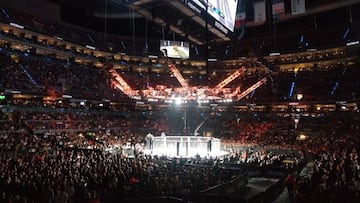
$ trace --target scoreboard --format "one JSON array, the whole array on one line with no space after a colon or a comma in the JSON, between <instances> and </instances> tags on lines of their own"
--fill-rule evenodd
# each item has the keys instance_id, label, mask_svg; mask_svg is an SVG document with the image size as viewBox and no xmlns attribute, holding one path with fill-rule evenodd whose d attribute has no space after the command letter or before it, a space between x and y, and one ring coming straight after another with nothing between
<instances>
[{"instance_id":1,"label":"scoreboard","mask_svg":"<svg viewBox=\"0 0 360 203\"><path fill-rule=\"evenodd\" d=\"M204 19L207 17L206 15L212 16L209 18L207 18L208 23L222 31L223 33L227 34L234 31L235 20L236 14L237 5L239 0L182 0L184 4L191 9L198 15Z\"/></svg>"}]
</instances>

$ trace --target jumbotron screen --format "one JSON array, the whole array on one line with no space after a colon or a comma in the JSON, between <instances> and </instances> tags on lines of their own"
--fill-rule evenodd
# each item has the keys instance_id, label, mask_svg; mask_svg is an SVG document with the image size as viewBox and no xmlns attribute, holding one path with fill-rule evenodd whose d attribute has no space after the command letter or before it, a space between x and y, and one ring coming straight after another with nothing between
<instances>
[{"instance_id":1,"label":"jumbotron screen","mask_svg":"<svg viewBox=\"0 0 360 203\"><path fill-rule=\"evenodd\" d=\"M189 57L189 43L181 41L180 41L161 40L160 41L160 49L167 57L174 58L188 59Z\"/></svg>"},{"instance_id":2,"label":"jumbotron screen","mask_svg":"<svg viewBox=\"0 0 360 203\"><path fill-rule=\"evenodd\" d=\"M236 15L237 5L239 0L193 0L193 2L197 4L200 8L206 9L206 4L208 5L208 9L207 12L218 21L231 31L234 31L235 19Z\"/></svg>"}]
</instances>

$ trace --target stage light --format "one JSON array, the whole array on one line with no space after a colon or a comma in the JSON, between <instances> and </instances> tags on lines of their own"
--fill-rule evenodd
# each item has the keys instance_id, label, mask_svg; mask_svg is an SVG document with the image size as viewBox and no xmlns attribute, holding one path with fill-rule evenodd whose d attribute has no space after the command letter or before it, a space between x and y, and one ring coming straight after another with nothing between
<instances>
[{"instance_id":1,"label":"stage light","mask_svg":"<svg viewBox=\"0 0 360 203\"><path fill-rule=\"evenodd\" d=\"M155 55L154 55L148 55L148 58L154 58L155 59L159 57Z\"/></svg>"},{"instance_id":2,"label":"stage light","mask_svg":"<svg viewBox=\"0 0 360 203\"><path fill-rule=\"evenodd\" d=\"M151 102L158 102L159 100L155 98L148 98L148 101Z\"/></svg>"},{"instance_id":3,"label":"stage light","mask_svg":"<svg viewBox=\"0 0 360 203\"><path fill-rule=\"evenodd\" d=\"M277 56L281 54L278 52L273 52L268 55L270 56Z\"/></svg>"},{"instance_id":4,"label":"stage light","mask_svg":"<svg viewBox=\"0 0 360 203\"><path fill-rule=\"evenodd\" d=\"M87 45L85 47L89 49L93 50L97 49L93 46Z\"/></svg>"},{"instance_id":5,"label":"stage light","mask_svg":"<svg viewBox=\"0 0 360 203\"><path fill-rule=\"evenodd\" d=\"M180 97L176 97L175 100L175 104L179 105L179 104L183 103L183 99Z\"/></svg>"},{"instance_id":6,"label":"stage light","mask_svg":"<svg viewBox=\"0 0 360 203\"><path fill-rule=\"evenodd\" d=\"M62 38L58 36L54 36L54 38L59 40L63 41L63 38Z\"/></svg>"},{"instance_id":7,"label":"stage light","mask_svg":"<svg viewBox=\"0 0 360 203\"><path fill-rule=\"evenodd\" d=\"M359 43L359 41L352 41L347 43L346 42L346 46L351 46L360 44Z\"/></svg>"},{"instance_id":8,"label":"stage light","mask_svg":"<svg viewBox=\"0 0 360 203\"><path fill-rule=\"evenodd\" d=\"M302 141L307 139L307 136L303 134L301 134L300 136L299 134L298 140L302 140Z\"/></svg>"},{"instance_id":9,"label":"stage light","mask_svg":"<svg viewBox=\"0 0 360 203\"><path fill-rule=\"evenodd\" d=\"M10 25L17 28L22 29L24 29L24 26L16 23L11 22Z\"/></svg>"}]
</instances>

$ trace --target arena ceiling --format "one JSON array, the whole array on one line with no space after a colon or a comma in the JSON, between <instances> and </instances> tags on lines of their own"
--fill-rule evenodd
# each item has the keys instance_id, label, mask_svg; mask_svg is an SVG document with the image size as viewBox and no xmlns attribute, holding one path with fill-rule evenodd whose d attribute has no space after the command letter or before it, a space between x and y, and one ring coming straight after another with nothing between
<instances>
[{"instance_id":1,"label":"arena ceiling","mask_svg":"<svg viewBox=\"0 0 360 203\"><path fill-rule=\"evenodd\" d=\"M302 46L300 42L303 37L305 46L322 46L319 42L319 38L323 38L329 35L328 33L333 33L329 38L338 36L340 40L347 31L347 40L359 38L359 31L360 11L360 0L306 0L306 13L304 14L295 16L290 14L290 0L285 0L285 17L275 24L271 19L262 24L256 24L251 21L251 16L244 29L237 29L232 33L225 35L208 31L206 40L206 32L204 26L197 23L183 12L179 11L178 0L142 0L138 1L128 0L95 0L91 1L83 0L76 1L68 0L48 0L62 5L62 20L81 26L99 31L117 34L122 36L135 37L139 37L149 39L163 39L191 41L194 45L198 46L204 45L207 40L210 50L207 57L225 55L224 51L226 48L226 55L234 56L240 56L245 54L242 51L252 49L255 55L258 49L262 49L268 51L280 49L284 43L287 47L291 42L294 47ZM248 0L250 5L254 0ZM267 1L269 5L272 1ZM217 52L222 49L221 53Z\"/></svg>"}]
</instances>

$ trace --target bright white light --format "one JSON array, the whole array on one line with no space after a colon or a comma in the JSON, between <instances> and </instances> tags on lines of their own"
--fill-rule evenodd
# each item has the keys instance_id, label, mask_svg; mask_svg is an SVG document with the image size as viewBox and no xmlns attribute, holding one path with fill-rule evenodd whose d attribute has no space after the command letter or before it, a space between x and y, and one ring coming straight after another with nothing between
<instances>
[{"instance_id":1,"label":"bright white light","mask_svg":"<svg viewBox=\"0 0 360 203\"><path fill-rule=\"evenodd\" d=\"M299 136L299 140L306 140L307 136L306 138L306 135L302 134Z\"/></svg>"},{"instance_id":2,"label":"bright white light","mask_svg":"<svg viewBox=\"0 0 360 203\"><path fill-rule=\"evenodd\" d=\"M153 147L152 151L146 151L147 154L162 156L177 157L193 157L197 155L203 157L212 156L212 157L224 155L228 153L222 150L221 149L221 141L216 138L212 138L211 151L209 151L208 145L209 137L185 136L171 136L171 139L167 136L155 136L153 142Z\"/></svg>"},{"instance_id":3,"label":"bright white light","mask_svg":"<svg viewBox=\"0 0 360 203\"><path fill-rule=\"evenodd\" d=\"M54 38L55 38L62 41L64 39L58 36L54 36Z\"/></svg>"},{"instance_id":4,"label":"bright white light","mask_svg":"<svg viewBox=\"0 0 360 203\"><path fill-rule=\"evenodd\" d=\"M84 106L86 104L84 103L86 102L82 101L81 100L80 105Z\"/></svg>"},{"instance_id":5,"label":"bright white light","mask_svg":"<svg viewBox=\"0 0 360 203\"><path fill-rule=\"evenodd\" d=\"M211 102L209 100L205 99L199 99L196 101L200 104L205 104Z\"/></svg>"},{"instance_id":6,"label":"bright white light","mask_svg":"<svg viewBox=\"0 0 360 203\"><path fill-rule=\"evenodd\" d=\"M141 100L141 97L139 96L132 96L130 97L137 100Z\"/></svg>"},{"instance_id":7,"label":"bright white light","mask_svg":"<svg viewBox=\"0 0 360 203\"><path fill-rule=\"evenodd\" d=\"M299 100L303 99L303 94L297 94L296 96L297 100Z\"/></svg>"},{"instance_id":8,"label":"bright white light","mask_svg":"<svg viewBox=\"0 0 360 203\"><path fill-rule=\"evenodd\" d=\"M346 43L346 46L358 45L359 43L359 41L354 41Z\"/></svg>"},{"instance_id":9,"label":"bright white light","mask_svg":"<svg viewBox=\"0 0 360 203\"><path fill-rule=\"evenodd\" d=\"M272 52L274 53L270 53L269 56L277 56L281 54L278 52Z\"/></svg>"},{"instance_id":10,"label":"bright white light","mask_svg":"<svg viewBox=\"0 0 360 203\"><path fill-rule=\"evenodd\" d=\"M10 23L11 26L21 29L24 29L24 26L20 25L16 23Z\"/></svg>"},{"instance_id":11,"label":"bright white light","mask_svg":"<svg viewBox=\"0 0 360 203\"><path fill-rule=\"evenodd\" d=\"M148 55L148 58L158 58L158 56L154 55Z\"/></svg>"},{"instance_id":12,"label":"bright white light","mask_svg":"<svg viewBox=\"0 0 360 203\"><path fill-rule=\"evenodd\" d=\"M158 99L154 98L148 98L148 101L153 102L158 102Z\"/></svg>"},{"instance_id":13,"label":"bright white light","mask_svg":"<svg viewBox=\"0 0 360 203\"><path fill-rule=\"evenodd\" d=\"M97 49L95 47L88 45L86 45L86 48L94 50Z\"/></svg>"},{"instance_id":14,"label":"bright white light","mask_svg":"<svg viewBox=\"0 0 360 203\"><path fill-rule=\"evenodd\" d=\"M183 101L181 97L177 97L176 99L175 97L175 104L179 105L179 104L183 103Z\"/></svg>"}]
</instances>

